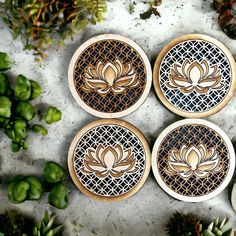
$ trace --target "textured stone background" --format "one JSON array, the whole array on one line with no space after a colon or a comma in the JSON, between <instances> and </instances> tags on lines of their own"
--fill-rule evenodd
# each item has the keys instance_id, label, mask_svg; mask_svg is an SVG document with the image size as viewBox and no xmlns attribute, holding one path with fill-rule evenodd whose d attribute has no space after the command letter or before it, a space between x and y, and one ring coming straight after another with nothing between
<instances>
[{"instance_id":1,"label":"textured stone background","mask_svg":"<svg viewBox=\"0 0 236 236\"><path fill-rule=\"evenodd\" d=\"M41 175L43 166L46 160L56 160L66 168L67 154L70 143L77 131L85 125L96 118L88 114L77 105L70 93L67 83L67 71L69 62L74 52L81 43L93 36L104 33L116 33L129 37L142 46L153 62L162 47L177 36L190 33L202 33L215 37L227 45L234 55L236 54L236 41L230 40L220 29L217 23L217 16L211 5L212 0L164 0L163 4L159 7L162 17L158 19L154 16L146 21L140 20L139 13L148 7L142 3L136 6L134 14L129 14L129 1L122 0L116 0L108 4L108 12L103 23L95 26L91 26L80 32L73 42L67 42L66 47L57 51L52 49L49 53L49 57L41 66L35 62L31 53L23 51L20 39L13 41L9 30L0 21L0 51L8 52L15 64L10 72L15 75L21 73L40 82L45 92L37 103L49 103L58 107L64 112L62 121L49 127L49 134L44 138L30 134L30 146L28 151L12 154L9 148L9 141L1 132L0 141L0 177L5 183L9 178L19 174L34 174ZM231 186L218 196L211 200L195 204L180 202L170 197L160 189L151 173L149 179L141 190L128 200L116 203L101 203L90 199L77 190L68 178L67 184L70 190L70 206L64 211L57 210L47 204L47 195L38 202L26 202L20 205L13 205L7 201L6 184L2 185L0 191L0 210L15 208L27 213L36 215L39 220L46 208L58 214L61 221L65 223L65 235L71 236L76 235L84 236L91 235L125 235L129 236L148 235L165 236L165 224L169 217L177 210L185 212L194 212L206 219L219 215L227 215L233 222L236 228L236 218L230 204L229 197ZM145 103L135 112L123 118L138 127L146 136L152 146L159 133L170 124L181 118L173 114L163 107L156 97L152 89ZM236 142L236 95L226 108L217 114L208 118L226 131L234 143Z\"/></svg>"}]
</instances>

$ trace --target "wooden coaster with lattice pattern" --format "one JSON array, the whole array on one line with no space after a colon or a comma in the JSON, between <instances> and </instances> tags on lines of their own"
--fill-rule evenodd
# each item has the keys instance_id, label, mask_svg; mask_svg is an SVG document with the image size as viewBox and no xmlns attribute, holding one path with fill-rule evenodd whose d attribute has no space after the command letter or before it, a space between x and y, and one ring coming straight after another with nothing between
<instances>
[{"instance_id":1,"label":"wooden coaster with lattice pattern","mask_svg":"<svg viewBox=\"0 0 236 236\"><path fill-rule=\"evenodd\" d=\"M68 72L69 84L72 94L80 106L85 110L93 115L103 118L117 118L129 114L138 108L145 100L150 90L152 78L152 73L150 63L147 56L140 46L131 40L120 35L104 34L90 39L80 46L72 57Z\"/></svg>"},{"instance_id":2,"label":"wooden coaster with lattice pattern","mask_svg":"<svg viewBox=\"0 0 236 236\"><path fill-rule=\"evenodd\" d=\"M208 36L196 34L185 35L174 40L167 45L160 53L155 63L153 76L154 86L157 94L163 104L169 109L180 116L194 118L199 118L206 117L215 113L222 109L229 101L233 95L236 85L236 66L234 58L226 46L217 40Z\"/></svg>"},{"instance_id":3,"label":"wooden coaster with lattice pattern","mask_svg":"<svg viewBox=\"0 0 236 236\"><path fill-rule=\"evenodd\" d=\"M166 128L157 139L152 152L152 168L156 179L162 189L175 198L181 200L191 202L198 202L210 199L220 193L229 183L233 175L235 167L235 155L233 146L230 140L224 132L219 127L212 123L204 120L196 119L187 119L175 123Z\"/></svg>"},{"instance_id":4,"label":"wooden coaster with lattice pattern","mask_svg":"<svg viewBox=\"0 0 236 236\"><path fill-rule=\"evenodd\" d=\"M89 124L79 131L71 144L68 156L68 164L70 174L76 186L85 194L97 200L106 201L118 201L129 197L138 191L143 185L149 174L151 166L151 155L148 143L142 133L135 127L127 122L115 119L105 119L101 120L98 120Z\"/></svg>"}]
</instances>

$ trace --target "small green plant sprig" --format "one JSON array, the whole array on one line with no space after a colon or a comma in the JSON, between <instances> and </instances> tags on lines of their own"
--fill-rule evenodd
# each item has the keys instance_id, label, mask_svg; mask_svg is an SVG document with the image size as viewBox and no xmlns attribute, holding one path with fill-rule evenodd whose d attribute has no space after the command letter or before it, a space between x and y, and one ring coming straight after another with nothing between
<instances>
[{"instance_id":1,"label":"small green plant sprig","mask_svg":"<svg viewBox=\"0 0 236 236\"><path fill-rule=\"evenodd\" d=\"M45 190L50 192L48 198L48 203L55 207L59 209L64 209L68 207L68 190L62 182L65 176L65 171L57 162L50 161L45 164L43 172L44 172L44 183L38 177L34 176L17 176L9 183L8 188L8 197L11 202L15 204L19 204L24 202L27 200L39 200Z\"/></svg>"},{"instance_id":2,"label":"small green plant sprig","mask_svg":"<svg viewBox=\"0 0 236 236\"><path fill-rule=\"evenodd\" d=\"M95 24L103 19L103 14L106 10L106 4L107 0L49 0L45 1L41 0L5 0L4 8L5 14L4 21L12 31L13 37L15 40L19 35L23 39L24 49L34 50L37 59L43 58L46 56L45 51L54 43L54 39L58 38L58 46L64 44L64 40L69 37L73 38L73 36L76 32L90 23ZM58 35L55 38L54 35Z\"/></svg>"},{"instance_id":3,"label":"small green plant sprig","mask_svg":"<svg viewBox=\"0 0 236 236\"><path fill-rule=\"evenodd\" d=\"M157 11L157 7L161 5L162 4L162 0L151 0L147 3L149 4L149 9L146 11L140 14L140 18L143 20L149 19L152 15L155 15L157 17L161 17L161 16L158 10Z\"/></svg>"},{"instance_id":4,"label":"small green plant sprig","mask_svg":"<svg viewBox=\"0 0 236 236\"><path fill-rule=\"evenodd\" d=\"M30 101L34 100L40 96L42 90L40 86L36 81L30 80L23 75L18 75L14 82L14 86L9 85L11 82L7 75L3 72L11 68L12 63L9 57L6 53L0 52L0 129L4 130L5 134L12 140L11 146L12 152L18 152L21 148L26 149L28 148L27 137L27 132L31 130L35 133L41 133L43 136L47 134L47 129L40 124L32 124L30 123L36 115L36 108L32 105ZM62 115L60 111L55 107L49 107L46 113L43 117L47 124L51 124L60 120Z\"/></svg>"}]
</instances>

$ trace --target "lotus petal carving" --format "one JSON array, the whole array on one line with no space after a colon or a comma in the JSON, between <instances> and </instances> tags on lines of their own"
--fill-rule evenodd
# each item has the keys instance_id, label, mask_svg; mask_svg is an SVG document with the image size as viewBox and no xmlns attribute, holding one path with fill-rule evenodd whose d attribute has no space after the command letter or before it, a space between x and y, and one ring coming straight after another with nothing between
<instances>
[{"instance_id":1,"label":"lotus petal carving","mask_svg":"<svg viewBox=\"0 0 236 236\"><path fill-rule=\"evenodd\" d=\"M194 61L192 64L187 58L182 65L178 63L174 64L169 75L169 81L167 82L167 86L172 89L180 89L184 93L189 93L194 90L199 93L203 94L207 93L210 89L215 90L221 89L224 86L221 82L221 72L217 65L211 66L209 64L206 60L200 61L202 62Z\"/></svg>"},{"instance_id":2,"label":"lotus petal carving","mask_svg":"<svg viewBox=\"0 0 236 236\"><path fill-rule=\"evenodd\" d=\"M82 87L84 91L88 91L95 90L102 95L106 95L108 92L112 91L115 93L121 93L127 88L133 88L139 85L139 81L135 72L134 68L132 68L130 64L123 65L120 61L121 60L116 60L114 63L110 62L104 63L100 61L98 63L95 67L93 66L88 66L86 70L85 77L84 79L85 85Z\"/></svg>"},{"instance_id":3,"label":"lotus petal carving","mask_svg":"<svg viewBox=\"0 0 236 236\"><path fill-rule=\"evenodd\" d=\"M122 146L118 144L113 147L114 146L108 146L104 147L103 145L100 145L95 149L92 148L88 149L86 156L84 160L84 166L81 170L83 173L88 174L94 173L97 177L102 178L104 178L110 175L115 178L116 178L120 177L126 173L133 173L137 171L137 168L135 167L136 161L131 149L124 150Z\"/></svg>"},{"instance_id":4,"label":"lotus petal carving","mask_svg":"<svg viewBox=\"0 0 236 236\"><path fill-rule=\"evenodd\" d=\"M188 147L185 145L182 146L180 150L173 148L169 153L167 165L169 166L164 170L168 174L175 174L179 175L184 178L189 178L194 175L197 177L202 178L206 176L212 172L218 172L223 168L220 164L220 159L214 147L209 150L208 151L202 143L198 146L194 146Z\"/></svg>"}]
</instances>

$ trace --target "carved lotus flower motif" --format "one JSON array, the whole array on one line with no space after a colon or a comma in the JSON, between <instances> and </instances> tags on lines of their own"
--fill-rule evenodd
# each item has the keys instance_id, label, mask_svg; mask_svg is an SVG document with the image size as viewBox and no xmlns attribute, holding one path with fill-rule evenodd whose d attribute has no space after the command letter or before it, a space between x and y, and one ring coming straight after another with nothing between
<instances>
[{"instance_id":1,"label":"carved lotus flower motif","mask_svg":"<svg viewBox=\"0 0 236 236\"><path fill-rule=\"evenodd\" d=\"M100 61L95 67L93 66L89 66L86 71L84 81L85 81L85 85L82 90L86 91L95 90L102 95L106 95L109 91L113 91L115 93L122 93L127 87L131 88L135 87L140 83L138 82L136 74L130 64L123 65L119 60L116 60L115 63L108 62L105 64Z\"/></svg>"},{"instance_id":2,"label":"carved lotus flower motif","mask_svg":"<svg viewBox=\"0 0 236 236\"><path fill-rule=\"evenodd\" d=\"M131 148L127 150L124 150L121 145L118 144L114 147L110 146L104 147L100 144L96 149L96 150L92 148L88 149L87 155L86 156L84 160L84 167L81 171L86 174L89 174L94 173L97 177L102 178L106 178L109 174L113 177L120 177L126 173L133 173L137 171L137 170L136 166L135 168L136 160L133 153L132 154Z\"/></svg>"},{"instance_id":3,"label":"carved lotus flower motif","mask_svg":"<svg viewBox=\"0 0 236 236\"><path fill-rule=\"evenodd\" d=\"M172 89L178 88L184 93L189 93L194 90L201 94L207 93L211 89L215 90L220 89L224 86L221 83L221 72L217 65L211 66L209 64L205 59L201 62L195 61L191 64L189 60L185 60L183 64L176 63L171 70L169 77L169 82L167 82L167 86Z\"/></svg>"},{"instance_id":4,"label":"carved lotus flower motif","mask_svg":"<svg viewBox=\"0 0 236 236\"><path fill-rule=\"evenodd\" d=\"M195 145L188 148L184 144L179 151L175 149L172 149L169 154L168 159L168 168L164 169L167 174L177 174L184 178L188 178L194 175L200 178L204 177L208 174L212 172L217 172L219 171L223 168L220 164L220 159L214 147L209 150L207 150L204 145L200 144L197 148Z\"/></svg>"}]
</instances>

